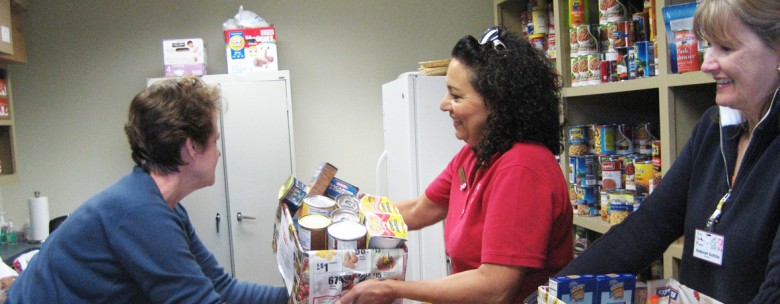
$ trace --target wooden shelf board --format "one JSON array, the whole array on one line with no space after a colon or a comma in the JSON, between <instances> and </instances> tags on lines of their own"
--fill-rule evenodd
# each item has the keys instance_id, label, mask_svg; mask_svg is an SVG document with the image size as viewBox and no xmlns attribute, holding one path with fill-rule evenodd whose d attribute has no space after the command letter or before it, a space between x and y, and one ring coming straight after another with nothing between
<instances>
[{"instance_id":1,"label":"wooden shelf board","mask_svg":"<svg viewBox=\"0 0 780 304\"><path fill-rule=\"evenodd\" d=\"M563 97L570 97L585 96L603 94L619 93L626 92L643 90L656 89L659 87L660 76L616 82L615 82L565 88L563 88L562 93Z\"/></svg>"},{"instance_id":2,"label":"wooden shelf board","mask_svg":"<svg viewBox=\"0 0 780 304\"><path fill-rule=\"evenodd\" d=\"M600 216L586 216L574 215L573 220L573 224L602 234L606 233L612 226L607 222L602 220Z\"/></svg>"}]
</instances>

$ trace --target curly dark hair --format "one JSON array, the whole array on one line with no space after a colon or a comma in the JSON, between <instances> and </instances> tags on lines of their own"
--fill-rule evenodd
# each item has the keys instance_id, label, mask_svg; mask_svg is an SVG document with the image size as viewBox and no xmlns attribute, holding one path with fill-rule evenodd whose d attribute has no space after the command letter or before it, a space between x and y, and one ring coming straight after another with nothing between
<instances>
[{"instance_id":1,"label":"curly dark hair","mask_svg":"<svg viewBox=\"0 0 780 304\"><path fill-rule=\"evenodd\" d=\"M180 149L185 143L187 138L191 138L194 142L203 147L207 146L209 137L216 131L213 121L220 110L220 93L218 88L207 84L197 77L190 76L163 80L152 85L135 96L130 105L128 119L124 129L131 147L133 161L147 172L155 172L163 175L178 171L178 166L185 164L181 157Z\"/></svg>"},{"instance_id":2,"label":"curly dark hair","mask_svg":"<svg viewBox=\"0 0 780 304\"><path fill-rule=\"evenodd\" d=\"M473 149L477 156L477 167L488 168L492 156L506 152L517 142L534 142L545 146L554 154L559 154L561 150L560 96L558 77L549 61L541 51L533 47L528 40L500 27L497 36L503 45L494 45L491 41L481 44L473 36L466 36L460 39L452 49L452 56L470 69L470 82L482 97L488 110L487 125L480 141Z\"/></svg>"}]
</instances>

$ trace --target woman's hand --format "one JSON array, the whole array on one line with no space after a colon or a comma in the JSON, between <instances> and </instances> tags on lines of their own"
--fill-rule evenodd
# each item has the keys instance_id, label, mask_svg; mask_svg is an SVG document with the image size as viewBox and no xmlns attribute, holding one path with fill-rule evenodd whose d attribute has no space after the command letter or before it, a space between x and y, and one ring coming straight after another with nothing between
<instances>
[{"instance_id":1,"label":"woman's hand","mask_svg":"<svg viewBox=\"0 0 780 304\"><path fill-rule=\"evenodd\" d=\"M363 281L356 285L346 294L338 300L337 299L336 304L348 304L352 303L356 304L371 303L391 303L394 299L392 288L390 285L391 281L382 281L373 279L371 280Z\"/></svg>"},{"instance_id":2,"label":"woman's hand","mask_svg":"<svg viewBox=\"0 0 780 304\"><path fill-rule=\"evenodd\" d=\"M5 276L7 277L0 278L0 289L7 291L10 287L17 277L18 276Z\"/></svg>"}]
</instances>

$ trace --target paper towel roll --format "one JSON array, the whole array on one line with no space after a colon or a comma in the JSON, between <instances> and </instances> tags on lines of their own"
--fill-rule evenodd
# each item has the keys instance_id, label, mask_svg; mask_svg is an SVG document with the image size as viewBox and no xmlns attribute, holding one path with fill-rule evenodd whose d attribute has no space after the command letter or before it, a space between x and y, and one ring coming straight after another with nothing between
<instances>
[{"instance_id":1,"label":"paper towel roll","mask_svg":"<svg viewBox=\"0 0 780 304\"><path fill-rule=\"evenodd\" d=\"M34 242L40 242L45 240L49 234L49 214L48 197L37 197L28 198L28 203L30 214L30 234L27 239Z\"/></svg>"}]
</instances>

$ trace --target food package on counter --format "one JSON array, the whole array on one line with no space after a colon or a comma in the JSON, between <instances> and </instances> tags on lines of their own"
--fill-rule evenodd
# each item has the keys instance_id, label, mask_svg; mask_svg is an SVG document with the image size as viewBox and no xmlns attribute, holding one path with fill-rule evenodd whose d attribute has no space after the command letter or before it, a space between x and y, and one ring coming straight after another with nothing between
<instances>
[{"instance_id":1,"label":"food package on counter","mask_svg":"<svg viewBox=\"0 0 780 304\"><path fill-rule=\"evenodd\" d=\"M327 162L322 162L319 166L313 175L310 182L310 188L308 194L311 195L325 195L327 189L338 170L335 166Z\"/></svg>"},{"instance_id":2,"label":"food package on counter","mask_svg":"<svg viewBox=\"0 0 780 304\"><path fill-rule=\"evenodd\" d=\"M548 286L539 287L537 299L538 303L551 304L578 303L587 304L596 303L600 304L621 303L632 303L635 299L635 292L637 281L635 275L629 274L608 274L592 275L587 274L583 275L576 275L553 277L549 279Z\"/></svg>"},{"instance_id":3,"label":"food package on counter","mask_svg":"<svg viewBox=\"0 0 780 304\"><path fill-rule=\"evenodd\" d=\"M336 199L336 197L342 194L348 194L354 196L358 195L359 188L339 178L333 177L330 182L326 189L324 195L332 199Z\"/></svg>"},{"instance_id":4,"label":"food package on counter","mask_svg":"<svg viewBox=\"0 0 780 304\"><path fill-rule=\"evenodd\" d=\"M647 284L647 297L648 303L667 304L721 304L723 303L692 289L682 284L678 281L672 278L667 279L648 281Z\"/></svg>"},{"instance_id":5,"label":"food package on counter","mask_svg":"<svg viewBox=\"0 0 780 304\"><path fill-rule=\"evenodd\" d=\"M190 38L186 39L173 39L163 40L163 48L164 76L169 77L192 75L201 76L206 74L206 54L203 39L197 38Z\"/></svg>"},{"instance_id":6,"label":"food package on counter","mask_svg":"<svg viewBox=\"0 0 780 304\"><path fill-rule=\"evenodd\" d=\"M287 204L280 202L275 222L272 247L276 256L278 267L290 296L290 303L331 303L347 292L357 283L370 279L386 279L405 280L407 261L407 249L404 243L401 248L385 249L363 249L307 251L303 250ZM401 303L399 299L395 302Z\"/></svg>"},{"instance_id":7,"label":"food package on counter","mask_svg":"<svg viewBox=\"0 0 780 304\"><path fill-rule=\"evenodd\" d=\"M597 291L594 298L594 303L601 303L605 304L614 303L630 303L635 299L636 276L631 274L605 274L596 276Z\"/></svg>"},{"instance_id":8,"label":"food package on counter","mask_svg":"<svg viewBox=\"0 0 780 304\"><path fill-rule=\"evenodd\" d=\"M595 296L597 292L596 287L596 276L592 275L572 275L566 276L553 277L549 279L549 294L554 299L561 300L561 303L593 303Z\"/></svg>"},{"instance_id":9,"label":"food package on counter","mask_svg":"<svg viewBox=\"0 0 780 304\"><path fill-rule=\"evenodd\" d=\"M361 197L359 206L363 219L364 224L367 229L368 248L396 248L401 246L408 238L408 228L403 219L397 207L386 197L376 196L365 194Z\"/></svg>"}]
</instances>

